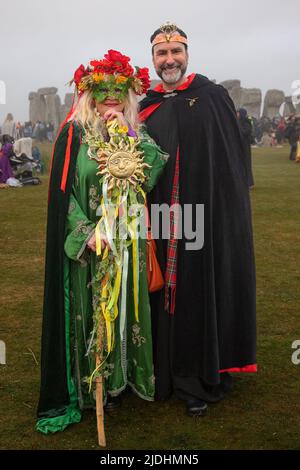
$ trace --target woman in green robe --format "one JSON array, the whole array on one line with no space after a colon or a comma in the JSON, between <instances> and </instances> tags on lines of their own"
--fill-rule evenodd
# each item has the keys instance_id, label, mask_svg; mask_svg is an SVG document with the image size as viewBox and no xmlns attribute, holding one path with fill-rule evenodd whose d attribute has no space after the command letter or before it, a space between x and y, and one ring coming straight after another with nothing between
<instances>
[{"instance_id":1,"label":"woman in green robe","mask_svg":"<svg viewBox=\"0 0 300 470\"><path fill-rule=\"evenodd\" d=\"M111 49L103 60L90 62L87 68L80 66L74 74L74 79L80 98L70 114L68 121L62 128L54 148L49 190L49 199L42 350L41 392L38 413L37 429L44 433L59 431L81 419L81 409L95 407L93 381L100 373L104 378L104 401L117 396L129 385L138 396L149 401L154 400L154 379L152 355L151 323L147 276L146 239L140 235L145 227L143 211L130 213L130 207L140 208L145 205L145 192L151 191L166 164L167 157L138 123L136 95L145 92L149 85L148 69L133 69L129 63L129 58Z\"/></svg>"}]
</instances>

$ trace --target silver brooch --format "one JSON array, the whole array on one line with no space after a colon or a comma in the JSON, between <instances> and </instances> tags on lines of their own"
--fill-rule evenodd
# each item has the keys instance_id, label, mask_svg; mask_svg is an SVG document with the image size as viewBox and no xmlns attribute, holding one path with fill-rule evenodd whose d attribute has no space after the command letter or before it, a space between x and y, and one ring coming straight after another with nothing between
<instances>
[{"instance_id":1,"label":"silver brooch","mask_svg":"<svg viewBox=\"0 0 300 470\"><path fill-rule=\"evenodd\" d=\"M189 106L192 107L195 103L198 98L198 97L194 98L187 98L185 99L189 102Z\"/></svg>"}]
</instances>

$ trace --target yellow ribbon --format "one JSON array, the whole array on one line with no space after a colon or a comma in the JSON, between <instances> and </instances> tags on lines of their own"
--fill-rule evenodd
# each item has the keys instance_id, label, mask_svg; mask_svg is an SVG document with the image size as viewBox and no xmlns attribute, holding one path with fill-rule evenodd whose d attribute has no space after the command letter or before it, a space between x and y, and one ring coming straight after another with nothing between
<instances>
[{"instance_id":1,"label":"yellow ribbon","mask_svg":"<svg viewBox=\"0 0 300 470\"><path fill-rule=\"evenodd\" d=\"M100 228L102 224L103 220L103 216L102 216L99 221L97 225L95 230L96 244L96 254L97 256L101 256L102 251L101 244L101 235Z\"/></svg>"},{"instance_id":2,"label":"yellow ribbon","mask_svg":"<svg viewBox=\"0 0 300 470\"><path fill-rule=\"evenodd\" d=\"M300 161L300 139L297 143L297 147L296 160L297 162Z\"/></svg>"},{"instance_id":3,"label":"yellow ribbon","mask_svg":"<svg viewBox=\"0 0 300 470\"><path fill-rule=\"evenodd\" d=\"M132 243L133 268L133 283L134 303L134 307L135 317L136 321L139 321L138 308L139 305L138 300L138 268L139 270L138 263L138 252L137 233L136 226L137 222L138 221L134 220L128 226L128 230L130 234Z\"/></svg>"}]
</instances>

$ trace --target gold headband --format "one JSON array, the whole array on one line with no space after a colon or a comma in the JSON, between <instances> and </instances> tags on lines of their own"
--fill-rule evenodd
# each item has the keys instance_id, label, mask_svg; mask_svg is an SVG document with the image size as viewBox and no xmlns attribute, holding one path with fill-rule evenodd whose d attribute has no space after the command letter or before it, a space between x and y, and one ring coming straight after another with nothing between
<instances>
[{"instance_id":1,"label":"gold headband","mask_svg":"<svg viewBox=\"0 0 300 470\"><path fill-rule=\"evenodd\" d=\"M165 42L178 42L182 43L187 44L187 38L183 36L179 33L178 28L175 23L173 23L168 22L164 24L159 28L161 32L155 36L155 37L152 42L152 46Z\"/></svg>"},{"instance_id":2,"label":"gold headband","mask_svg":"<svg viewBox=\"0 0 300 470\"><path fill-rule=\"evenodd\" d=\"M156 36L152 42L152 46L153 46L160 43L167 42L178 42L182 43L187 44L187 38L186 38L183 36L182 36L177 32L173 33L161 33Z\"/></svg>"}]
</instances>

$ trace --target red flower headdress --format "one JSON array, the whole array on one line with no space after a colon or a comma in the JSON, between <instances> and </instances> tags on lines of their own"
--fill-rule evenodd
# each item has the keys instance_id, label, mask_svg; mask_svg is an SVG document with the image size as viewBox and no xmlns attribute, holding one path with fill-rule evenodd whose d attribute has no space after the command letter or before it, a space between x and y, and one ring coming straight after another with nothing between
<instances>
[{"instance_id":1,"label":"red flower headdress","mask_svg":"<svg viewBox=\"0 0 300 470\"><path fill-rule=\"evenodd\" d=\"M110 76L114 76L117 83L124 84L126 83L127 89L132 88L137 95L141 95L147 91L150 86L149 69L147 68L132 67L129 62L130 58L114 50L109 50L107 54L105 54L103 59L99 60L92 60L86 68L81 64L74 73L74 76L70 83L74 82L80 94L81 93L88 89L95 90L99 84Z\"/></svg>"}]
</instances>

